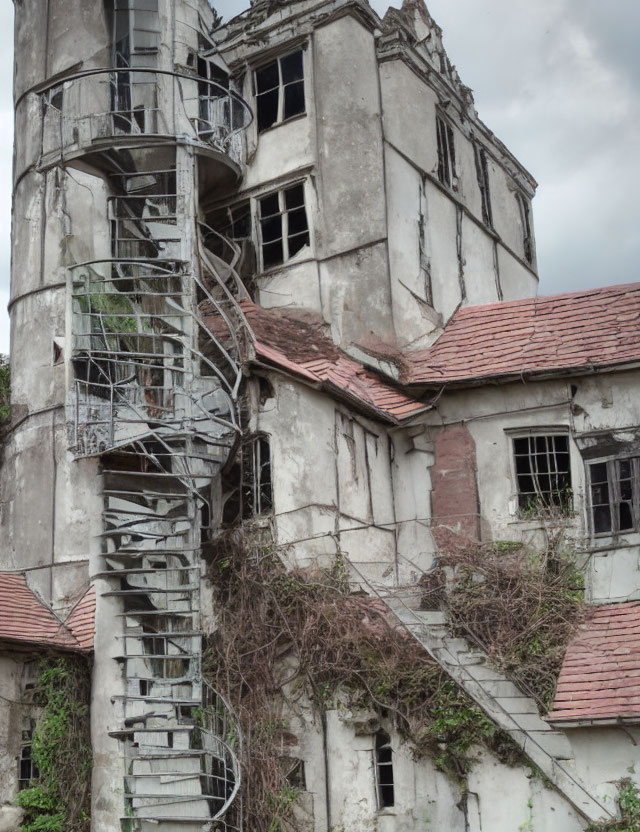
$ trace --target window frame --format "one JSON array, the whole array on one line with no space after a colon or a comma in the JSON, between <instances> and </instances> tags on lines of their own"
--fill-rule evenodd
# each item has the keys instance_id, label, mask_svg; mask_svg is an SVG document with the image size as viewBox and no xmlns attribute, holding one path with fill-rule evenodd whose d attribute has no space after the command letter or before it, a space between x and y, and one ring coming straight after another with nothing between
<instances>
[{"instance_id":1,"label":"window frame","mask_svg":"<svg viewBox=\"0 0 640 832\"><path fill-rule=\"evenodd\" d=\"M488 155L485 147L477 142L474 142L474 155L478 185L480 191L482 219L486 226L493 229L493 223L490 182L489 174Z\"/></svg>"},{"instance_id":2,"label":"window frame","mask_svg":"<svg viewBox=\"0 0 640 832\"><path fill-rule=\"evenodd\" d=\"M456 169L456 155L454 127L439 109L436 113L436 139L438 163L437 174L438 181L447 189L456 192L458 188L458 177Z\"/></svg>"},{"instance_id":3,"label":"window frame","mask_svg":"<svg viewBox=\"0 0 640 832\"><path fill-rule=\"evenodd\" d=\"M253 94L255 105L255 123L258 136L280 125L302 117L308 115L308 98L306 81L308 73L307 63L305 56L307 49L307 44L303 43L253 68L252 78ZM265 127L260 127L260 117L259 113L260 103L260 97L273 92L276 89L278 93L277 115L275 121ZM286 100L285 89L296 84L301 84L303 93L303 109L285 118L285 106ZM301 55L302 69L302 77L291 81L283 81L282 61L298 53ZM278 85L259 92L258 87L258 74L275 64L277 65L278 75Z\"/></svg>"},{"instance_id":4,"label":"window frame","mask_svg":"<svg viewBox=\"0 0 640 832\"><path fill-rule=\"evenodd\" d=\"M291 261L306 246L311 246L311 234L307 204L307 197L306 180L299 180L280 187L276 190L264 194L258 195L255 199L256 230L259 253L259 263L260 273L268 272L272 270L281 268ZM265 241L263 235L263 221L272 220L276 217L281 217L280 238ZM301 206L304 210L306 225L306 230L289 234L289 214L299 210ZM282 261L265 264L265 247L273 244L280 240L282 244ZM302 190L302 205L290 208L286 206L286 194L299 186ZM274 196L278 197L278 212L263 217L261 211L261 203ZM302 238L306 234L308 240L291 255L290 244L292 238Z\"/></svg>"},{"instance_id":5,"label":"window frame","mask_svg":"<svg viewBox=\"0 0 640 832\"><path fill-rule=\"evenodd\" d=\"M558 510L564 516L570 516L574 510L572 465L571 460L571 439L568 427L562 426L543 426L529 429L514 429L506 431L509 441L512 475L512 480L515 486L516 511L518 519L525 520L537 517L541 511L550 510ZM529 473L518 471L517 457L524 455L516 453L515 441L524 439L529 440L543 438L547 440L560 437L566 439L567 445L566 453L568 458L566 471L534 471L532 467ZM548 494L550 498L553 494L562 494L562 490L554 490L544 491L539 488L538 476L556 476L564 474L568 477L567 494L567 500L558 502L551 499L547 502L543 498L536 503L531 503L530 507L522 506L522 498L530 494L542 496ZM519 477L530 476L534 484L535 492L527 492L521 490ZM531 460L531 446L526 455ZM553 453L565 453L554 448ZM536 456L538 452L534 450L532 455ZM548 445L545 453L549 453Z\"/></svg>"},{"instance_id":6,"label":"window frame","mask_svg":"<svg viewBox=\"0 0 640 832\"><path fill-rule=\"evenodd\" d=\"M396 803L395 796L394 758L394 754L391 741L391 736L383 728L374 733L373 759L375 786L377 810L380 812L395 808ZM380 768L390 771L390 782L383 782L381 776ZM388 751L389 760L380 760L380 754L383 751ZM390 790L390 799L384 796L383 789Z\"/></svg>"},{"instance_id":7,"label":"window frame","mask_svg":"<svg viewBox=\"0 0 640 832\"><path fill-rule=\"evenodd\" d=\"M515 198L518 205L522 234L523 252L524 259L528 265L533 267L535 263L535 249L531 218L531 202L529 198L520 191L515 191Z\"/></svg>"},{"instance_id":8,"label":"window frame","mask_svg":"<svg viewBox=\"0 0 640 832\"><path fill-rule=\"evenodd\" d=\"M587 489L588 522L590 531L593 538L617 538L621 535L640 533L640 451L636 455L628 454L590 459L585 461ZM608 499L606 503L594 504L593 495L594 482L592 467L602 464L606 465ZM610 530L596 531L595 514L595 507L609 506ZM631 508L632 528L620 528L620 511L615 509L624 503L629 504ZM622 499L620 486L622 481L629 479L632 484L632 494L631 499ZM619 477L619 464L625 462L630 462L630 477ZM595 485L605 484L599 482Z\"/></svg>"}]
</instances>

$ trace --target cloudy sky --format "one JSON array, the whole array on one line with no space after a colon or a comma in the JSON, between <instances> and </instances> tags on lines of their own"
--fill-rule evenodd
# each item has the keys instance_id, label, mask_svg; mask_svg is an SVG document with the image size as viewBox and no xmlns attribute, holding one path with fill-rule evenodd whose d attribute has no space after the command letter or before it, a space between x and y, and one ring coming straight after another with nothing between
<instances>
[{"instance_id":1,"label":"cloudy sky","mask_svg":"<svg viewBox=\"0 0 640 832\"><path fill-rule=\"evenodd\" d=\"M474 89L479 115L541 183L534 206L541 293L552 293L640 279L640 0L428 0L429 10L444 30L445 45L464 82ZM8 349L8 325L5 310L8 297L9 263L11 135L11 50L12 2L0 0L0 157L0 353ZM246 4L240 0L221 0L215 5L224 16L236 15ZM382 15L389 2L371 0L373 6Z\"/></svg>"}]
</instances>

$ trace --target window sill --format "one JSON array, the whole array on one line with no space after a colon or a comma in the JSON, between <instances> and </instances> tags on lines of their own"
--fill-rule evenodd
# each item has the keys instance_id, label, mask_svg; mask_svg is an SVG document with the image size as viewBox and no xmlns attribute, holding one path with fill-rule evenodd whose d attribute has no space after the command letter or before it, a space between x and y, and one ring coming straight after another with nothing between
<instances>
[{"instance_id":1,"label":"window sill","mask_svg":"<svg viewBox=\"0 0 640 832\"><path fill-rule=\"evenodd\" d=\"M297 259L295 257L283 263L260 272L256 273L256 279L267 278L275 276L280 272L291 267L310 262L313 262L315 259L311 254L303 258Z\"/></svg>"},{"instance_id":2,"label":"window sill","mask_svg":"<svg viewBox=\"0 0 640 832\"><path fill-rule=\"evenodd\" d=\"M292 123L300 120L307 117L308 113L305 111L289 118L285 120L275 123L269 127L262 130L257 130L257 134L258 140L263 136L272 132L283 126L288 125Z\"/></svg>"}]
</instances>

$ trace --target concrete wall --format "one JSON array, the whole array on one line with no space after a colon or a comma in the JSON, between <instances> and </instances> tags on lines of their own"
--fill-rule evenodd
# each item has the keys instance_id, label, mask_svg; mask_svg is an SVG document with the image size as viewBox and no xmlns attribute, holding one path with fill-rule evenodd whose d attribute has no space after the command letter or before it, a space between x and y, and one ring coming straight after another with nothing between
<instances>
[{"instance_id":1,"label":"concrete wall","mask_svg":"<svg viewBox=\"0 0 640 832\"><path fill-rule=\"evenodd\" d=\"M516 191L533 194L532 179L459 101L444 107L445 92L452 79L418 67L424 57L422 44L391 60L384 52L372 19L353 8L341 15L338 10L349 5L345 0L330 0L311 16L308 4L297 2L264 14L248 12L244 27L232 23L218 34L223 55L243 78L243 92L253 104L253 67L301 46L304 50L306 114L274 126L259 134L255 125L250 136L245 194L252 198L302 175L308 177L307 202L312 242L302 265L299 257L257 278L259 303L270 306L296 306L323 313L337 344L373 347L381 340L414 349L431 343L460 303L474 304L530 296L537 290L536 272L525 263ZM437 180L436 108L441 107L454 131L457 180L451 191ZM494 227L489 229L483 222L473 143L487 148ZM247 27L263 35L269 51L246 35ZM256 221L253 235L259 239Z\"/></svg>"}]
</instances>

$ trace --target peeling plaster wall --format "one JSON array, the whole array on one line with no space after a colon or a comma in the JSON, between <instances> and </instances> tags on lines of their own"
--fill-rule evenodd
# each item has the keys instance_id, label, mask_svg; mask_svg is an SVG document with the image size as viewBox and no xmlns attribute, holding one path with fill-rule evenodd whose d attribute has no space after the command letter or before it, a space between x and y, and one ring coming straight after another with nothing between
<instances>
[{"instance_id":1,"label":"peeling plaster wall","mask_svg":"<svg viewBox=\"0 0 640 832\"><path fill-rule=\"evenodd\" d=\"M18 767L21 739L23 710L20 704L23 697L23 662L17 657L5 654L0 657L0 830L7 810L3 806L11 801L17 789Z\"/></svg>"},{"instance_id":2,"label":"peeling plaster wall","mask_svg":"<svg viewBox=\"0 0 640 832\"><path fill-rule=\"evenodd\" d=\"M517 516L517 489L513 463L512 435L534 429L549 433L566 431L572 437L569 445L574 513L566 521L568 532L574 537L586 569L588 601L595 603L606 603L640 598L640 533L623 533L616 539L605 536L592 538L586 487L586 465L591 459L617 455L635 455L640 447L637 373L621 372L603 375L534 381L448 392L438 401L437 416L428 417L433 424L432 434L438 436L440 421L464 424L474 442L482 536L484 540L523 540L535 546L542 543L542 523L534 518L522 519Z\"/></svg>"},{"instance_id":3,"label":"peeling plaster wall","mask_svg":"<svg viewBox=\"0 0 640 832\"><path fill-rule=\"evenodd\" d=\"M244 93L255 106L253 68L303 45L304 52L306 113L258 133L255 123L249 138L248 168L244 193L252 197L270 187L280 187L297 176L310 177L318 197L307 204L312 241L309 263L292 262L258 277L259 303L270 306L296 306L322 313L337 344L371 346L380 340L414 348L430 344L460 303L473 304L531 296L537 291L537 274L524 263L523 235L515 191L533 195L534 181L471 112L472 108L451 96L452 85L460 92L451 72L439 74L431 57L434 25L418 10L394 13L416 31L416 42L401 38L398 55L380 45L390 34L387 26L382 36L358 5L337 0L313 8L300 2L256 7L243 19L218 33L224 55L242 77ZM436 111L439 105L454 129L457 182L452 192L437 181ZM486 148L495 231L484 226L473 141Z\"/></svg>"},{"instance_id":4,"label":"peeling plaster wall","mask_svg":"<svg viewBox=\"0 0 640 832\"><path fill-rule=\"evenodd\" d=\"M274 519L277 541L284 546L293 544L288 556L296 566L329 566L337 551L343 551L359 570L375 582L392 583L396 573L395 511L391 472L391 445L386 430L380 425L350 412L324 395L274 376L270 378L276 395L266 403L252 427L270 435L273 478Z\"/></svg>"}]
</instances>

